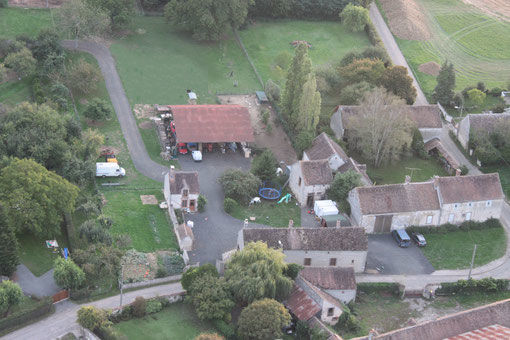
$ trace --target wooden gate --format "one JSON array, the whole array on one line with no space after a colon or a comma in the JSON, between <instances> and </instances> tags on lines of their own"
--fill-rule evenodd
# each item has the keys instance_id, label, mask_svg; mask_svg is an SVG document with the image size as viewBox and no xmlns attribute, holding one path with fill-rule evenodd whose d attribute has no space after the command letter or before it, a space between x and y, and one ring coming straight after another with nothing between
<instances>
[{"instance_id":1,"label":"wooden gate","mask_svg":"<svg viewBox=\"0 0 510 340\"><path fill-rule=\"evenodd\" d=\"M380 216L376 216L374 227L374 233L379 233L390 232L391 230L392 221L393 215L378 215Z\"/></svg>"},{"instance_id":2,"label":"wooden gate","mask_svg":"<svg viewBox=\"0 0 510 340\"><path fill-rule=\"evenodd\" d=\"M68 298L69 296L69 291L65 290L63 290L53 295L53 303L55 303L63 300Z\"/></svg>"}]
</instances>

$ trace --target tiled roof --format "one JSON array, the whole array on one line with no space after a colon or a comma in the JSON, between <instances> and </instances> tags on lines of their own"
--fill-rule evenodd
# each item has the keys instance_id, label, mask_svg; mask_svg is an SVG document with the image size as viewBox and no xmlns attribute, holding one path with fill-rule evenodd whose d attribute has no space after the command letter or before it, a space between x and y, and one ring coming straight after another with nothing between
<instances>
[{"instance_id":1,"label":"tiled roof","mask_svg":"<svg viewBox=\"0 0 510 340\"><path fill-rule=\"evenodd\" d=\"M336 154L345 161L348 157L344 150L335 142L324 132L323 132L313 140L312 145L309 149L305 151L305 152L310 160L320 160L329 159L332 155Z\"/></svg>"},{"instance_id":2,"label":"tiled roof","mask_svg":"<svg viewBox=\"0 0 510 340\"><path fill-rule=\"evenodd\" d=\"M490 327L494 325L499 325L507 328L510 327L510 298L487 305L464 311L452 314L430 321L388 332L383 334L372 336L371 340L442 340L451 337L454 339L471 339L469 338L460 338L459 334ZM368 336L357 338L354 340L368 340ZM504 339L508 340L509 338L494 338L500 340ZM488 337L484 339L493 339Z\"/></svg>"},{"instance_id":3,"label":"tiled roof","mask_svg":"<svg viewBox=\"0 0 510 340\"><path fill-rule=\"evenodd\" d=\"M331 184L333 178L332 171L327 160L315 160L313 161L300 161L299 164L305 185L324 185Z\"/></svg>"},{"instance_id":4,"label":"tiled roof","mask_svg":"<svg viewBox=\"0 0 510 340\"><path fill-rule=\"evenodd\" d=\"M291 293L285 303L287 307L298 319L302 321L306 321L313 317L317 313L321 310L320 306L312 299L307 295L305 291L297 286L295 284Z\"/></svg>"},{"instance_id":5,"label":"tiled roof","mask_svg":"<svg viewBox=\"0 0 510 340\"><path fill-rule=\"evenodd\" d=\"M366 251L368 246L368 240L363 227L343 227L339 228L247 228L243 229L244 243L260 241L266 242L268 246L274 248L283 248L283 250L307 250L330 251Z\"/></svg>"},{"instance_id":6,"label":"tiled roof","mask_svg":"<svg viewBox=\"0 0 510 340\"><path fill-rule=\"evenodd\" d=\"M253 130L251 124L249 112L247 108L239 105L169 105L174 118L176 133L176 138L178 143L204 142L209 143L236 142L254 142Z\"/></svg>"},{"instance_id":7,"label":"tiled roof","mask_svg":"<svg viewBox=\"0 0 510 340\"><path fill-rule=\"evenodd\" d=\"M473 175L436 178L440 191L443 203L456 203L482 201L491 200L502 199L505 197L501 187L501 185L498 173L493 173L491 174Z\"/></svg>"},{"instance_id":8,"label":"tiled roof","mask_svg":"<svg viewBox=\"0 0 510 340\"><path fill-rule=\"evenodd\" d=\"M481 131L490 133L494 131L496 127L502 123L506 122L510 122L510 114L506 113L499 114L469 114L468 117L471 131Z\"/></svg>"},{"instance_id":9,"label":"tiled roof","mask_svg":"<svg viewBox=\"0 0 510 340\"><path fill-rule=\"evenodd\" d=\"M467 332L445 339L446 340L506 340L510 339L510 328L495 324L490 326Z\"/></svg>"},{"instance_id":10,"label":"tiled roof","mask_svg":"<svg viewBox=\"0 0 510 340\"><path fill-rule=\"evenodd\" d=\"M406 106L406 111L409 117L416 125L419 129L432 128L442 128L441 111L437 105L425 105L417 106L414 105L410 106ZM349 118L359 113L360 106L340 106L339 109L341 109L342 115L342 121L345 128L348 129L349 122Z\"/></svg>"},{"instance_id":11,"label":"tiled roof","mask_svg":"<svg viewBox=\"0 0 510 340\"><path fill-rule=\"evenodd\" d=\"M351 290L356 289L356 282L353 267L342 268L340 267L305 267L299 274L306 280L319 288L331 290Z\"/></svg>"},{"instance_id":12,"label":"tiled roof","mask_svg":"<svg viewBox=\"0 0 510 340\"><path fill-rule=\"evenodd\" d=\"M437 193L432 182L420 183L396 184L367 187L360 187L353 189L358 192L360 204L361 212L367 215L373 214L396 213L420 211L439 210L440 206Z\"/></svg>"},{"instance_id":13,"label":"tiled roof","mask_svg":"<svg viewBox=\"0 0 510 340\"><path fill-rule=\"evenodd\" d=\"M346 171L352 170L358 173L362 176L361 181L367 185L372 185L372 182L366 172L366 165L357 163L353 158L349 158L345 161L347 162L341 166L338 170L338 172L343 173L348 172Z\"/></svg>"},{"instance_id":14,"label":"tiled roof","mask_svg":"<svg viewBox=\"0 0 510 340\"><path fill-rule=\"evenodd\" d=\"M170 194L181 194L182 189L188 188L190 194L199 194L198 172L190 171L171 171L169 175L170 189Z\"/></svg>"},{"instance_id":15,"label":"tiled roof","mask_svg":"<svg viewBox=\"0 0 510 340\"><path fill-rule=\"evenodd\" d=\"M455 169L459 169L460 165L459 164L443 145L440 140L437 137L432 139L425 143L424 147L427 152L428 152L433 149L436 148L440 155L442 155L446 160L451 167Z\"/></svg>"}]
</instances>

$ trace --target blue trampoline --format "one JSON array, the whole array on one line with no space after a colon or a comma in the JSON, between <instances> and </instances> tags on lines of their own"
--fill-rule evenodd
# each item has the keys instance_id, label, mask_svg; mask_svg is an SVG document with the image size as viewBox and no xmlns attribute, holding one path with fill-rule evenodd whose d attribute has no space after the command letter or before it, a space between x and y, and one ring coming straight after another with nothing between
<instances>
[{"instance_id":1,"label":"blue trampoline","mask_svg":"<svg viewBox=\"0 0 510 340\"><path fill-rule=\"evenodd\" d=\"M264 182L262 186L259 189L259 196L267 200L276 200L280 198L282 191L282 187L271 182Z\"/></svg>"}]
</instances>

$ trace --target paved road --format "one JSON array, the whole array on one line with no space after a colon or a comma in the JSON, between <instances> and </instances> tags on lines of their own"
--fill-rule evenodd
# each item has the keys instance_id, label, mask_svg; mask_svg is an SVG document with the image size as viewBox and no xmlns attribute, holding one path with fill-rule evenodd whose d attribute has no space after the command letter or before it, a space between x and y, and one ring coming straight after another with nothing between
<instances>
[{"instance_id":1,"label":"paved road","mask_svg":"<svg viewBox=\"0 0 510 340\"><path fill-rule=\"evenodd\" d=\"M146 176L160 182L163 182L164 174L169 170L164 166L159 164L151 160L147 152L127 98L121 81L116 69L115 62L108 48L98 43L86 41L82 41L64 40L61 45L68 49L82 51L92 54L97 60L106 83L107 89L119 121L132 160L136 169Z\"/></svg>"},{"instance_id":2,"label":"paved road","mask_svg":"<svg viewBox=\"0 0 510 340\"><path fill-rule=\"evenodd\" d=\"M80 307L86 305L92 305L100 308L111 309L118 307L120 299L118 295L90 303L78 305L68 300L55 304L56 310L54 314L42 320L18 330L8 334L0 339L10 340L21 339L19 340L35 339L39 340L54 339L67 333L78 330L79 326L76 322L77 312ZM180 283L171 283L173 284L162 285L125 293L123 297L123 306L133 302L136 297L141 296L146 298L183 293L184 291Z\"/></svg>"},{"instance_id":3,"label":"paved road","mask_svg":"<svg viewBox=\"0 0 510 340\"><path fill-rule=\"evenodd\" d=\"M378 33L381 38L388 53L394 65L405 66L408 70L409 75L413 78L413 84L417 90L417 96L414 105L427 105L428 102L405 58L399 48L391 32L385 22L375 3L372 3L369 10L370 17Z\"/></svg>"},{"instance_id":4,"label":"paved road","mask_svg":"<svg viewBox=\"0 0 510 340\"><path fill-rule=\"evenodd\" d=\"M441 131L440 139L441 143L454 159L461 165L466 165L469 170L469 174L472 175L482 174L482 172L467 159L454 142L451 138L449 134L449 129L446 124Z\"/></svg>"},{"instance_id":5,"label":"paved road","mask_svg":"<svg viewBox=\"0 0 510 340\"><path fill-rule=\"evenodd\" d=\"M31 295L39 297L51 296L55 294L61 290L56 284L53 277L53 268L44 274L37 278L25 265L21 264L17 266L15 283L16 282L19 284L25 294Z\"/></svg>"}]
</instances>

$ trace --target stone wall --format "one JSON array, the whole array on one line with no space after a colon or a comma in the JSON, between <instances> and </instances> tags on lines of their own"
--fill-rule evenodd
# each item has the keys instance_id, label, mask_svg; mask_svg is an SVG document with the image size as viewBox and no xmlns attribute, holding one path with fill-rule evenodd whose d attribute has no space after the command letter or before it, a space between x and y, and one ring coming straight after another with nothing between
<instances>
[{"instance_id":1,"label":"stone wall","mask_svg":"<svg viewBox=\"0 0 510 340\"><path fill-rule=\"evenodd\" d=\"M182 276L183 275L173 275L175 276L171 276L144 281L125 284L123 285L123 289L138 288L143 287L152 286L164 283L179 281L181 280Z\"/></svg>"},{"instance_id":2,"label":"stone wall","mask_svg":"<svg viewBox=\"0 0 510 340\"><path fill-rule=\"evenodd\" d=\"M289 263L294 263L304 265L304 258L311 258L311 267L329 267L331 257L332 258L336 258L336 267L354 267L354 272L359 273L364 272L367 255L367 251L315 251L293 250L284 250L284 254L286 255L285 261Z\"/></svg>"}]
</instances>

